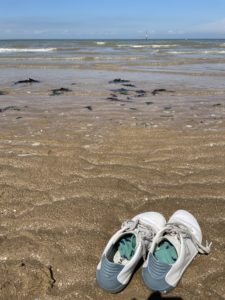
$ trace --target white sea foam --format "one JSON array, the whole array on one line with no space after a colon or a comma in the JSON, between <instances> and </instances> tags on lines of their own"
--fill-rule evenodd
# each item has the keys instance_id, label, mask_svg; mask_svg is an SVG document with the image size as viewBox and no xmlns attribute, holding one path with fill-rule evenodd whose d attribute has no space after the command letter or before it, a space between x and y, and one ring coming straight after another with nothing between
<instances>
[{"instance_id":1,"label":"white sea foam","mask_svg":"<svg viewBox=\"0 0 225 300\"><path fill-rule=\"evenodd\" d=\"M159 45L155 44L150 46L153 48L170 48L178 46L175 44L167 44Z\"/></svg>"},{"instance_id":2,"label":"white sea foam","mask_svg":"<svg viewBox=\"0 0 225 300\"><path fill-rule=\"evenodd\" d=\"M172 54L196 54L200 52L186 51L170 51L167 53Z\"/></svg>"},{"instance_id":3,"label":"white sea foam","mask_svg":"<svg viewBox=\"0 0 225 300\"><path fill-rule=\"evenodd\" d=\"M167 53L172 54L225 54L225 50L201 50L197 51L170 51Z\"/></svg>"},{"instance_id":4,"label":"white sea foam","mask_svg":"<svg viewBox=\"0 0 225 300\"><path fill-rule=\"evenodd\" d=\"M136 48L145 48L147 46L143 45L132 45L129 47Z\"/></svg>"},{"instance_id":5,"label":"white sea foam","mask_svg":"<svg viewBox=\"0 0 225 300\"><path fill-rule=\"evenodd\" d=\"M27 52L51 52L57 50L57 48L0 48L0 53L6 53Z\"/></svg>"},{"instance_id":6,"label":"white sea foam","mask_svg":"<svg viewBox=\"0 0 225 300\"><path fill-rule=\"evenodd\" d=\"M225 54L225 50L207 50L209 51L205 50L207 51L202 51L202 53L207 54Z\"/></svg>"},{"instance_id":7,"label":"white sea foam","mask_svg":"<svg viewBox=\"0 0 225 300\"><path fill-rule=\"evenodd\" d=\"M99 41L95 43L98 45L105 45L106 43L107 42Z\"/></svg>"},{"instance_id":8,"label":"white sea foam","mask_svg":"<svg viewBox=\"0 0 225 300\"><path fill-rule=\"evenodd\" d=\"M123 44L119 44L116 46L121 47L137 48L151 48L155 49L164 48L172 48L178 46L175 44L169 44L171 45L167 44L162 45L158 44L136 44L138 45L134 44L136 45Z\"/></svg>"}]
</instances>

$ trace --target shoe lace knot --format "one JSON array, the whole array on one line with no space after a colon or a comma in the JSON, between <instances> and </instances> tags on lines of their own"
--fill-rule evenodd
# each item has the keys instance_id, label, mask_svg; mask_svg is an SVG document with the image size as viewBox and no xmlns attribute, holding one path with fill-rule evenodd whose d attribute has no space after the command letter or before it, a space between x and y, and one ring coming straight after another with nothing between
<instances>
[{"instance_id":1,"label":"shoe lace knot","mask_svg":"<svg viewBox=\"0 0 225 300\"><path fill-rule=\"evenodd\" d=\"M198 241L198 240L190 229L184 225L179 223L168 223L166 227L167 227L166 232L171 235L177 235L180 240L181 235L184 238L188 238L192 240L192 241L199 253L204 254L209 254L211 250L211 248L212 242L209 243L207 240L205 246Z\"/></svg>"},{"instance_id":2,"label":"shoe lace knot","mask_svg":"<svg viewBox=\"0 0 225 300\"><path fill-rule=\"evenodd\" d=\"M123 223L121 228L125 231L134 231L138 240L139 244L140 242L142 246L142 255L144 260L146 259L148 250L153 239L155 235L155 233L152 227L138 219L136 220L128 220Z\"/></svg>"}]
</instances>

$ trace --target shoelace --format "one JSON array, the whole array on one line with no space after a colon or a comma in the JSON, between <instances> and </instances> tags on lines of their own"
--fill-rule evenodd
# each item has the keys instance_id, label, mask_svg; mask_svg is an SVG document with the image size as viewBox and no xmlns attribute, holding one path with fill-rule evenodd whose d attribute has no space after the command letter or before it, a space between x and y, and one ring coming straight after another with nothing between
<instances>
[{"instance_id":1,"label":"shoelace","mask_svg":"<svg viewBox=\"0 0 225 300\"><path fill-rule=\"evenodd\" d=\"M200 243L189 229L189 228L181 224L177 223L168 223L166 227L166 232L172 235L176 235L180 236L181 235L186 238L190 238L194 244L199 253L204 254L209 254L211 250L212 241L210 244L206 239L206 244L205 246Z\"/></svg>"},{"instance_id":2,"label":"shoelace","mask_svg":"<svg viewBox=\"0 0 225 300\"><path fill-rule=\"evenodd\" d=\"M138 240L142 245L142 255L144 260L145 260L147 256L147 252L149 248L149 246L153 239L155 235L155 233L151 226L144 223L139 220L134 220L136 221L130 220L128 220L124 222L121 227L124 231L135 231L136 235L137 233Z\"/></svg>"}]
</instances>

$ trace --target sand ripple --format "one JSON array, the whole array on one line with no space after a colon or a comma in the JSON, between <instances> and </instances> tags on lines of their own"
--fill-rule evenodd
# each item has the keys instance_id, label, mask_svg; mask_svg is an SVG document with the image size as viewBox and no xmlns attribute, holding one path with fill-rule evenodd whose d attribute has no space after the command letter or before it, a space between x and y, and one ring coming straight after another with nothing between
<instances>
[{"instance_id":1,"label":"sand ripple","mask_svg":"<svg viewBox=\"0 0 225 300\"><path fill-rule=\"evenodd\" d=\"M199 130L183 130L165 128L157 129L128 126L114 126L113 122L105 127L97 126L93 121L93 126L74 125L70 118L66 117L54 122L55 116L48 124L48 128L40 132L42 122L30 120L29 129L33 134L28 134L26 124L18 127L9 127L5 124L0 137L0 210L1 216L0 237L1 299L70 299L114 299L113 295L107 295L98 288L95 282L95 269L104 246L111 234L117 230L123 221L142 211L159 211L168 218L176 209L187 209L197 217L202 227L204 237L213 242L212 252L208 257L204 256L198 257L188 269L179 285L170 295L187 299L221 299L225 298L224 281L225 272L222 263L225 259L224 254L225 199L224 128L215 132ZM137 272L128 288L122 293L117 295L117 299L148 299L150 293L143 286L140 279L140 272Z\"/></svg>"}]
</instances>

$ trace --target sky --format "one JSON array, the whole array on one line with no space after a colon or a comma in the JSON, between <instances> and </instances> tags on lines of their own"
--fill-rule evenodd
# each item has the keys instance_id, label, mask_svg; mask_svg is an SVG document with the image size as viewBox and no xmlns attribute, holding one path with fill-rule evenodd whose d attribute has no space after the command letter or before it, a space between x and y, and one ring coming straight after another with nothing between
<instances>
[{"instance_id":1,"label":"sky","mask_svg":"<svg viewBox=\"0 0 225 300\"><path fill-rule=\"evenodd\" d=\"M145 38L146 30L150 38L225 38L225 0L0 0L1 5L0 14L0 39L27 39L31 38L36 39L47 38L104 39L129 38Z\"/></svg>"}]
</instances>

